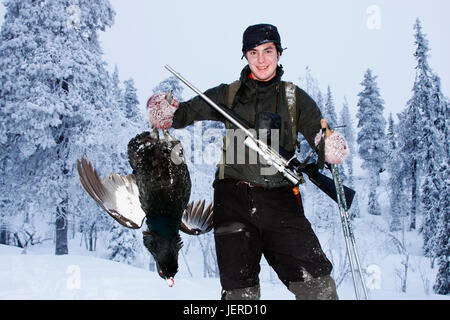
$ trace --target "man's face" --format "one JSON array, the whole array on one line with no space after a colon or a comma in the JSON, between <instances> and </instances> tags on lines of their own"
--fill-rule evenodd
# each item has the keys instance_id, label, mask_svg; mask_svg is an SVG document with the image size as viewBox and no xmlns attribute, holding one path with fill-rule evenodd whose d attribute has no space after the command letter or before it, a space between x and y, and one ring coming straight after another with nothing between
<instances>
[{"instance_id":1,"label":"man's face","mask_svg":"<svg viewBox=\"0 0 450 320\"><path fill-rule=\"evenodd\" d=\"M280 55L277 51L275 44L272 42L268 43L262 44L246 52L246 56L250 69L254 79L260 81L268 81L275 77L278 61Z\"/></svg>"}]
</instances>

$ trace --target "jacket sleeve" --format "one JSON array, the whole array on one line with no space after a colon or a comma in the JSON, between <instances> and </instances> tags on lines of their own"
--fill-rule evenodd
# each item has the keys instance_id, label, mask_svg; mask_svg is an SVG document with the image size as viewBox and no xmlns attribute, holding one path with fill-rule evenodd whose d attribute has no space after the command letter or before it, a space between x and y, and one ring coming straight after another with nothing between
<instances>
[{"instance_id":1,"label":"jacket sleeve","mask_svg":"<svg viewBox=\"0 0 450 320\"><path fill-rule=\"evenodd\" d=\"M180 103L179 107L175 112L173 120L172 127L178 129L183 128L192 124L197 121L205 120L224 121L224 118L205 101L199 96L195 96L195 97L187 101ZM228 90L229 85L225 84L221 84L204 92L205 95L217 104L221 103L226 104L227 100Z\"/></svg>"},{"instance_id":2,"label":"jacket sleeve","mask_svg":"<svg viewBox=\"0 0 450 320\"><path fill-rule=\"evenodd\" d=\"M297 96L296 98L299 103L297 103L297 131L301 133L305 138L313 150L315 147L315 138L317 134L320 130L321 126L320 122L322 118L321 112L315 101L304 91L297 87ZM319 167L323 167L324 152L324 148L322 145L319 151L319 162L318 160Z\"/></svg>"}]
</instances>

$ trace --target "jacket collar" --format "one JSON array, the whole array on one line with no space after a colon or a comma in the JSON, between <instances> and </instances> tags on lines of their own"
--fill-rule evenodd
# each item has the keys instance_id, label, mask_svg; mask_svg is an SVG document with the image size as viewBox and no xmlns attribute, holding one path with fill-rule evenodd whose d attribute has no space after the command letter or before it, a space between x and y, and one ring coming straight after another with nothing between
<instances>
[{"instance_id":1,"label":"jacket collar","mask_svg":"<svg viewBox=\"0 0 450 320\"><path fill-rule=\"evenodd\" d=\"M241 72L241 74L240 81L250 88L250 89L259 90L266 88L272 87L279 83L284 72L283 69L282 65L277 65L276 75L275 77L267 82L258 81L250 78L251 71L249 66L247 64Z\"/></svg>"}]
</instances>

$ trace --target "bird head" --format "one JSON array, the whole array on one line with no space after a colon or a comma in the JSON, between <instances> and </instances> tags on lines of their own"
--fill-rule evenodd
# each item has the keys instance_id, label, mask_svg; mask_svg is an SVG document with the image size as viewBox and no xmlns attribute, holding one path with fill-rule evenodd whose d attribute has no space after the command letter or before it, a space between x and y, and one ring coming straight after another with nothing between
<instances>
[{"instance_id":1,"label":"bird head","mask_svg":"<svg viewBox=\"0 0 450 320\"><path fill-rule=\"evenodd\" d=\"M154 232L148 230L143 232L144 244L156 261L157 271L161 278L167 281L170 288L173 284L173 278L176 274L178 270L178 255L182 245L182 241L180 235L177 233L170 237L163 237Z\"/></svg>"}]
</instances>

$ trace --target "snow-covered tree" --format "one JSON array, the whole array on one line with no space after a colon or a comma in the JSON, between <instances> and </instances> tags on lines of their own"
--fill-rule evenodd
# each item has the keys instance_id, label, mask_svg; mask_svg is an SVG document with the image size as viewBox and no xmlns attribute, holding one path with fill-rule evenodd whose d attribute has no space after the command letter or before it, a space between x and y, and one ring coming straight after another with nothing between
<instances>
[{"instance_id":1,"label":"snow-covered tree","mask_svg":"<svg viewBox=\"0 0 450 320\"><path fill-rule=\"evenodd\" d=\"M120 159L113 160L118 164L118 172L127 172L130 168L128 162L127 145L128 141L138 134L148 129L148 123L147 119L140 108L137 96L137 89L135 88L134 81L132 78L123 82L124 89L122 89L121 83L117 66L116 65L112 77L112 89L114 98L120 111L122 122L120 123L123 132L122 137L122 144L118 154L112 154L111 157Z\"/></svg>"},{"instance_id":2,"label":"snow-covered tree","mask_svg":"<svg viewBox=\"0 0 450 320\"><path fill-rule=\"evenodd\" d=\"M376 81L377 77L373 75L369 68L364 75L364 79L362 83L363 89L359 94L357 118L359 119L358 124L359 131L357 137L357 141L359 145L359 154L363 161L362 167L368 170L370 182L369 201L369 213L376 215L381 214L377 196L376 188L380 182L379 174L385 169L386 149L385 150L386 140L385 133L386 121L383 116L384 102L381 98Z\"/></svg>"},{"instance_id":3,"label":"snow-covered tree","mask_svg":"<svg viewBox=\"0 0 450 320\"><path fill-rule=\"evenodd\" d=\"M347 183L350 188L355 188L354 179L353 161L356 150L355 145L355 137L353 123L350 113L347 99L344 97L343 107L340 114L340 124L344 127L338 130L343 134L347 141L350 151L349 155L345 161L342 165L344 170L341 171L343 175L343 180ZM349 211L351 218L358 217L360 216L360 213L358 199L358 193L356 193L353 202L352 206Z\"/></svg>"},{"instance_id":4,"label":"snow-covered tree","mask_svg":"<svg viewBox=\"0 0 450 320\"><path fill-rule=\"evenodd\" d=\"M175 97L181 101L182 99L182 94L184 89L180 82L180 81L177 77L173 76L172 76L168 78L159 83L153 90L154 93L163 92L165 93L170 91L171 90L172 90L174 97Z\"/></svg>"},{"instance_id":5,"label":"snow-covered tree","mask_svg":"<svg viewBox=\"0 0 450 320\"><path fill-rule=\"evenodd\" d=\"M121 87L121 83L120 83L118 66L116 64L112 75L112 93L114 97L114 101L116 101L117 105L122 109L124 114L125 114L124 107L124 95L123 90Z\"/></svg>"},{"instance_id":6,"label":"snow-covered tree","mask_svg":"<svg viewBox=\"0 0 450 320\"><path fill-rule=\"evenodd\" d=\"M108 233L108 246L106 252L106 258L115 261L135 266L142 267L141 263L142 243L142 237L138 236L138 231L131 229L126 228L113 221Z\"/></svg>"},{"instance_id":7,"label":"snow-covered tree","mask_svg":"<svg viewBox=\"0 0 450 320\"><path fill-rule=\"evenodd\" d=\"M432 81L433 87L431 94L431 102L429 115L433 118L428 119L428 122L433 125L436 129L439 135L440 140L439 142L444 149L437 155L443 159L448 158L450 155L448 134L450 117L450 105L449 101L443 94L441 88L441 82L439 76L436 74L432 74ZM423 134L427 134L427 130L423 128L424 131ZM425 143L425 149L428 145Z\"/></svg>"},{"instance_id":8,"label":"snow-covered tree","mask_svg":"<svg viewBox=\"0 0 450 320\"><path fill-rule=\"evenodd\" d=\"M346 97L344 97L343 107L340 114L340 120L343 127L340 131L342 132L346 139L350 150L350 153L346 161L349 164L353 162L353 158L356 151L355 142L355 137L353 121L349 109L349 105ZM353 172L353 164L349 168L348 173Z\"/></svg>"},{"instance_id":9,"label":"snow-covered tree","mask_svg":"<svg viewBox=\"0 0 450 320\"><path fill-rule=\"evenodd\" d=\"M5 152L1 154L2 172L8 172L0 186L9 186L3 203L10 215L26 213L30 218L53 221L56 227L56 254L68 253L67 241L68 211L77 207L80 211L86 211L89 206L72 202L73 194L82 192L75 174L75 160L84 153L92 155L102 150L110 152L118 141L107 134L114 131L113 117L115 104L110 91L110 77L101 58L101 51L96 33L112 25L114 13L108 0L91 1L79 0L75 6L72 1L64 0L32 1L9 0L4 2L6 9L5 19L0 34L0 111L1 115L0 138L1 147ZM112 165L104 163L105 168Z\"/></svg>"},{"instance_id":10,"label":"snow-covered tree","mask_svg":"<svg viewBox=\"0 0 450 320\"><path fill-rule=\"evenodd\" d=\"M437 142L442 148L439 155L435 160L442 159L438 171L435 175L436 180L440 180L441 187L439 191L439 205L437 209L436 226L436 234L433 240L434 245L433 254L435 256L438 268L438 272L433 287L434 292L438 294L448 295L450 292L450 246L449 242L450 236L450 180L448 135L449 107L449 102L447 98L443 96L440 90L440 84L439 79L436 75L433 82L434 87L432 99L436 112L436 118L434 123L440 138ZM428 210L428 215L432 214L436 214Z\"/></svg>"},{"instance_id":11,"label":"snow-covered tree","mask_svg":"<svg viewBox=\"0 0 450 320\"><path fill-rule=\"evenodd\" d=\"M311 68L307 66L305 70L305 76L299 78L300 82L300 88L302 88L317 104L323 115L325 111L323 95L320 89L318 81L312 74ZM300 144L299 151L298 149L297 155L300 160L304 160L311 151L311 148L306 140L299 132L298 137Z\"/></svg>"},{"instance_id":12,"label":"snow-covered tree","mask_svg":"<svg viewBox=\"0 0 450 320\"><path fill-rule=\"evenodd\" d=\"M405 166L409 168L408 183L411 187L411 198L410 229L416 229L416 215L419 197L419 193L418 186L420 174L420 164L423 156L422 125L422 115L425 109L427 109L431 99L432 83L432 72L428 64L428 55L429 53L428 42L423 33L420 21L419 22L418 18L414 26L415 34L415 41L416 49L414 55L417 61L415 81L412 89L413 93L412 97L407 103L406 108L400 117L400 125L403 129L400 136L402 143L402 152L408 157L405 157Z\"/></svg>"},{"instance_id":13,"label":"snow-covered tree","mask_svg":"<svg viewBox=\"0 0 450 320\"><path fill-rule=\"evenodd\" d=\"M424 179L421 188L421 196L420 198L423 209L424 215L423 223L421 227L421 231L424 238L424 249L427 256L434 257L439 245L434 241L437 233L438 224L438 220L442 210L440 200L441 194L445 189L445 181L441 175L439 169L441 161L449 162L446 156L445 148L442 148L444 136L435 125L439 122L442 122L446 119L439 119L439 105L435 105L438 101L429 100L429 103L423 111L422 122L422 133L421 141L423 141L422 147L423 151L422 157L422 161Z\"/></svg>"},{"instance_id":14,"label":"snow-covered tree","mask_svg":"<svg viewBox=\"0 0 450 320\"><path fill-rule=\"evenodd\" d=\"M147 125L147 121L140 111L139 106L139 101L137 95L137 89L135 88L134 81L132 77L124 82L125 89L123 98L125 111L125 115L129 122L131 122L131 125L140 129L143 129L144 125Z\"/></svg>"},{"instance_id":15,"label":"snow-covered tree","mask_svg":"<svg viewBox=\"0 0 450 320\"><path fill-rule=\"evenodd\" d=\"M388 144L388 160L386 166L390 176L388 184L390 197L390 207L391 213L390 232L403 230L402 218L405 216L405 208L407 205L405 202L405 190L404 183L405 169L399 153L397 129L391 112L389 117L388 124L387 138Z\"/></svg>"},{"instance_id":16,"label":"snow-covered tree","mask_svg":"<svg viewBox=\"0 0 450 320\"><path fill-rule=\"evenodd\" d=\"M326 119L328 124L329 124L330 128L332 128L338 125L338 121L337 116L335 109L334 99L331 90L330 86L327 87L327 92L324 111L322 116Z\"/></svg>"},{"instance_id":17,"label":"snow-covered tree","mask_svg":"<svg viewBox=\"0 0 450 320\"><path fill-rule=\"evenodd\" d=\"M440 206L439 215L437 218L437 233L434 240L435 244L435 254L437 261L438 271L433 288L434 292L438 294L448 295L450 292L450 242L449 244L450 233L450 180L449 182L450 172L448 161L447 162L443 162L439 170L440 176L444 183L439 199Z\"/></svg>"},{"instance_id":18,"label":"snow-covered tree","mask_svg":"<svg viewBox=\"0 0 450 320\"><path fill-rule=\"evenodd\" d=\"M433 260L438 257L438 253L442 251L442 240L438 237L443 231L438 229L444 227L440 221L449 209L441 204L447 202L441 197L447 190L448 177L444 176L443 174L448 163L448 141L445 141L446 130L445 125L446 120L445 115L447 106L445 98L440 90L440 81L438 76L434 74L431 79L432 86L427 106L423 104L422 121L422 134L421 138L422 156L421 160L423 171L423 179L421 187L421 196L420 198L424 216L422 225L420 229L424 239L424 248L425 254Z\"/></svg>"},{"instance_id":19,"label":"snow-covered tree","mask_svg":"<svg viewBox=\"0 0 450 320\"><path fill-rule=\"evenodd\" d=\"M448 294L449 290L449 247L448 243L449 233L448 219L449 215L448 190L449 180L448 162L449 158L448 143L448 101L441 92L439 77L433 72L428 64L429 48L427 39L423 33L420 21L418 19L414 25L416 50L414 55L417 61L415 82L412 89L413 93L404 110L399 116L401 130L399 135L403 157L403 166L408 169L407 183L411 185L411 212L410 229L416 228L416 214L419 200L424 214L423 223L420 229L424 240L423 248L426 256L431 257L432 265L436 260L440 268L433 288L436 293Z\"/></svg>"},{"instance_id":20,"label":"snow-covered tree","mask_svg":"<svg viewBox=\"0 0 450 320\"><path fill-rule=\"evenodd\" d=\"M319 83L318 81L312 74L311 68L308 65L305 69L305 73L304 77L299 77L300 83L300 88L301 88L311 96L313 100L317 101L319 97L319 94L321 94L320 89Z\"/></svg>"}]
</instances>

